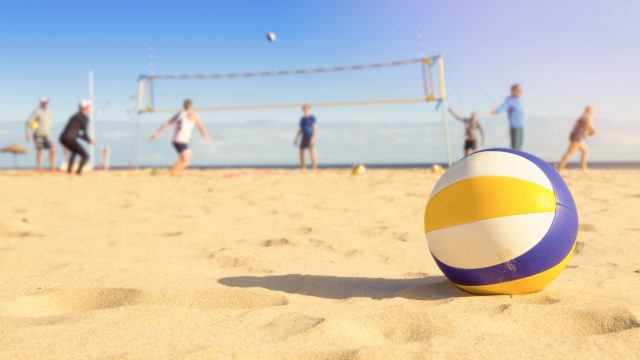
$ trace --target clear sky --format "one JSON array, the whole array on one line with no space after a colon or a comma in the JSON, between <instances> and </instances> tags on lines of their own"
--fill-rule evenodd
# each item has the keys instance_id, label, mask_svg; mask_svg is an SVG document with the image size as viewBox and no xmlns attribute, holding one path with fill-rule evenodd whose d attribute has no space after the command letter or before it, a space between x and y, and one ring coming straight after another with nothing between
<instances>
[{"instance_id":1,"label":"clear sky","mask_svg":"<svg viewBox=\"0 0 640 360\"><path fill-rule=\"evenodd\" d=\"M294 1L24 1L0 3L0 134L14 133L9 123L24 120L41 95L50 97L54 121L62 124L87 92L86 74L89 67L95 70L97 106L112 102L94 121L130 121L125 110L133 104L128 98L135 90L136 75L150 71L149 50L153 46L155 73L185 73L266 70L364 63L419 57L420 53L446 55L449 104L462 112L478 110L490 134L489 145L507 145L505 117L489 118L489 111L504 99L512 82L523 84L526 132L525 149L553 160L566 145L567 132L586 104L594 104L599 135L592 140L595 160L638 160L636 152L640 144L635 97L640 96L640 20L639 0L593 1L562 0L520 1L487 0L413 1L338 0ZM186 95L200 105L411 97L421 96L419 67L284 79L159 83L157 89L159 106L175 108ZM363 138L373 136L386 146L373 149L366 159L389 158L389 152L401 141L386 126L395 122L438 128L440 117L433 107L418 106L316 110L320 124L351 124ZM207 114L203 117L215 136L218 129L223 140L230 140L224 126L245 124L240 143L261 137L261 131L253 123L297 124L298 110ZM422 145L411 136L391 160L399 162L412 160ZM460 155L460 126L452 122L452 137L456 156ZM225 162L233 162L235 154L252 150L239 147L225 154ZM272 45L264 39L269 30L278 34L278 41ZM164 118L155 115L143 117L150 127ZM443 160L440 153L425 154L425 161ZM294 151L285 158L269 160L279 163L295 161ZM423 50L418 47L418 23L424 39ZM251 154L242 154L238 161L251 163ZM283 136L259 141L282 141ZM199 161L221 161L214 156ZM359 139L364 151L368 141ZM430 132L434 142L442 141Z\"/></svg>"}]
</instances>

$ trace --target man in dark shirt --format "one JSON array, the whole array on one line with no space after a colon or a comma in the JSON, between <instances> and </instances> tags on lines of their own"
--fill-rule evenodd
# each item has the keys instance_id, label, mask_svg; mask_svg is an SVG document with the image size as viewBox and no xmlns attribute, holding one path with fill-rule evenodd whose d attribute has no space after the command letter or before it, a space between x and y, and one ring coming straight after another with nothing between
<instances>
[{"instance_id":1,"label":"man in dark shirt","mask_svg":"<svg viewBox=\"0 0 640 360\"><path fill-rule=\"evenodd\" d=\"M304 150L308 149L310 156L313 170L317 169L317 161L314 146L317 133L317 125L315 117L311 114L310 105L306 104L303 107L303 111L304 115L300 121L294 144L299 146L300 166L303 171L305 170L305 157ZM298 143L299 138L302 140Z\"/></svg>"},{"instance_id":2,"label":"man in dark shirt","mask_svg":"<svg viewBox=\"0 0 640 360\"><path fill-rule=\"evenodd\" d=\"M79 111L70 118L60 137L60 142L66 149L70 151L71 155L69 159L68 169L68 173L72 172L74 162L76 155L79 155L81 160L77 170L77 174L81 174L83 168L89 157L88 153L86 151L78 141L78 139L84 139L88 144L93 144L93 140L89 137L87 127L89 120L88 116L90 112L91 105L91 101L87 100L81 101Z\"/></svg>"}]
</instances>

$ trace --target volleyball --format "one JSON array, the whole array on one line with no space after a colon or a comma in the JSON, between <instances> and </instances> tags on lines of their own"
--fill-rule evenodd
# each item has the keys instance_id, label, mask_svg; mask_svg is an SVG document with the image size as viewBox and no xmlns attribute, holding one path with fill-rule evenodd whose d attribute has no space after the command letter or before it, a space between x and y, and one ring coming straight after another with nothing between
<instances>
[{"instance_id":1,"label":"volleyball","mask_svg":"<svg viewBox=\"0 0 640 360\"><path fill-rule=\"evenodd\" d=\"M273 43L274 42L276 41L276 34L272 32L269 32L266 37L268 41Z\"/></svg>"},{"instance_id":2,"label":"volleyball","mask_svg":"<svg viewBox=\"0 0 640 360\"><path fill-rule=\"evenodd\" d=\"M575 204L567 186L558 173L546 162L530 154L510 149L486 149L474 153L462 159L447 170L436 184L429 198L424 217L424 226L429 249L435 261L446 277L456 286L468 292L479 294L523 294L539 291L559 275L572 255L578 230L578 217Z\"/></svg>"},{"instance_id":3,"label":"volleyball","mask_svg":"<svg viewBox=\"0 0 640 360\"><path fill-rule=\"evenodd\" d=\"M34 130L38 128L39 126L39 122L37 120L33 120L29 122L29 128L32 130Z\"/></svg>"},{"instance_id":4,"label":"volleyball","mask_svg":"<svg viewBox=\"0 0 640 360\"><path fill-rule=\"evenodd\" d=\"M441 165L435 164L430 168L430 171L435 174L441 174L444 170Z\"/></svg>"},{"instance_id":5,"label":"volleyball","mask_svg":"<svg viewBox=\"0 0 640 360\"><path fill-rule=\"evenodd\" d=\"M366 171L366 168L364 164L357 164L359 165L354 165L352 168L352 175L355 176L363 175Z\"/></svg>"}]
</instances>

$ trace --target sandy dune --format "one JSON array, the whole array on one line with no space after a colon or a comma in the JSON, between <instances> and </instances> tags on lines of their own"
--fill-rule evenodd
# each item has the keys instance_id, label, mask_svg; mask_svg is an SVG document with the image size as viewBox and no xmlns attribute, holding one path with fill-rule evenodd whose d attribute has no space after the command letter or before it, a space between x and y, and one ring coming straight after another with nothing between
<instances>
[{"instance_id":1,"label":"sandy dune","mask_svg":"<svg viewBox=\"0 0 640 360\"><path fill-rule=\"evenodd\" d=\"M422 218L426 199L438 176L424 170L370 170L362 177L351 177L346 170L329 170L306 174L281 170L221 170L191 171L178 178L168 176L165 171L93 173L80 178L22 172L0 172L0 358L193 359L244 358L297 358L364 359L421 358L640 358L640 186L636 185L640 170L594 170L585 177L572 170L565 174L577 202L581 221L577 253L561 276L543 292L524 296L473 297L453 287L444 278L429 255L423 233Z\"/></svg>"}]
</instances>

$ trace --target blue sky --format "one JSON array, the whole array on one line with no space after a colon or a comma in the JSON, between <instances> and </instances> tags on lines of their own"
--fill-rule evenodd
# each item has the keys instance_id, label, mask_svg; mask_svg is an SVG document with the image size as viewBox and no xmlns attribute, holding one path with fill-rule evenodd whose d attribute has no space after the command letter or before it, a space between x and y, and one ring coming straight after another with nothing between
<instances>
[{"instance_id":1,"label":"blue sky","mask_svg":"<svg viewBox=\"0 0 640 360\"><path fill-rule=\"evenodd\" d=\"M634 103L640 91L639 2L631 0L609 1L397 1L233 1L57 1L2 2L0 11L0 133L13 134L15 126L9 123L24 120L41 95L51 97L54 122L62 123L71 115L78 100L87 95L86 72L91 67L95 70L96 102L99 107L111 100L112 104L93 120L105 123L131 121L126 113L137 75L149 71L149 47L154 47L156 73L186 73L282 69L388 61L420 56L416 24L421 24L425 54L445 53L449 104L463 112L478 109L490 134L489 145L507 145L505 117L490 118L487 113L505 97L511 82L523 84L527 134L525 149L554 160L566 145L566 134L586 103L595 105L599 133L592 142L594 160L636 160L635 150L640 146ZM421 96L419 67L408 67L389 70L280 79L161 83L157 85L159 107L175 107L187 95L201 105L413 97ZM421 141L410 135L403 144L389 125L439 128L440 115L428 106L388 107L316 110L319 122L337 129L351 123L354 130L341 130L359 137L352 141L369 161L390 158L398 162L408 161L423 153L425 162L441 160L439 151L425 151L423 141L439 142L443 140L429 131ZM242 133L233 132L238 147L221 154L200 157L199 161L224 163L262 161L260 156L252 158L246 141L276 146L285 135L265 138L264 124L273 124L273 129L297 124L298 110L202 114L212 132L227 140L229 127L241 127ZM126 147L125 136L121 139L97 134L99 144ZM461 127L453 122L452 137L456 157L460 155ZM283 150L270 160L279 163L295 162L295 153ZM163 116L151 115L142 117L149 127L163 120ZM269 30L279 35L274 45L264 39ZM152 157L157 162L169 161L173 155L167 148L162 158ZM378 146L366 149L374 138ZM343 162L355 161L346 153Z\"/></svg>"}]
</instances>

